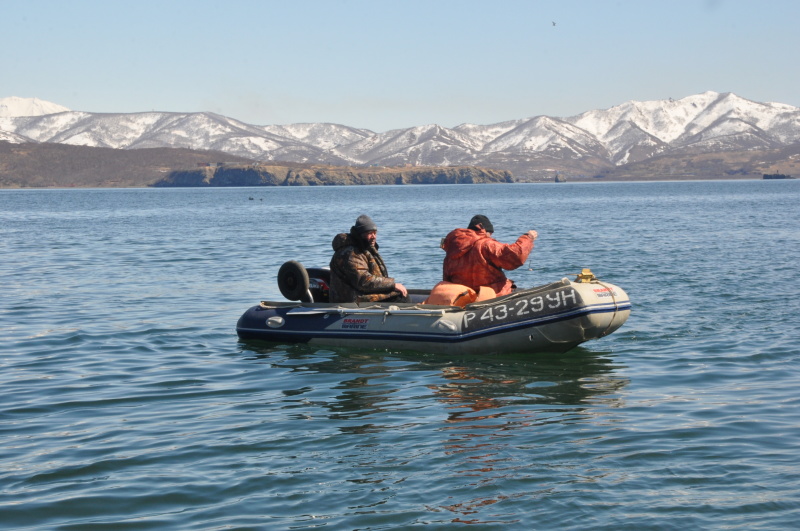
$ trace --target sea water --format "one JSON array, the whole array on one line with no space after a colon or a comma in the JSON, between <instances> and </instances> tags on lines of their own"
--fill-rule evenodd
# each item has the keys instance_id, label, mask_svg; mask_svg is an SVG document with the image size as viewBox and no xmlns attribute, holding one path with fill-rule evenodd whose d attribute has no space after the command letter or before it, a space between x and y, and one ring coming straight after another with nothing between
<instances>
[{"instance_id":1,"label":"sea water","mask_svg":"<svg viewBox=\"0 0 800 531\"><path fill-rule=\"evenodd\" d=\"M800 325L800 215L800 181L728 181L724 182L597 183L294 188L63 190L0 190L0 525L5 529L395 529L427 526L451 529L796 529L800 515ZM362 351L240 342L234 330L239 315L262 299L281 299L275 277L282 262L295 259L310 267L328 264L334 234L347 231L360 213L372 215L390 274L409 287L429 288L441 278L441 238L479 212L492 219L497 240L511 242L530 228L540 233L528 264L508 274L523 288L573 276L585 268L628 291L634 307L630 318L618 332L560 355L448 356L394 350Z\"/></svg>"}]
</instances>

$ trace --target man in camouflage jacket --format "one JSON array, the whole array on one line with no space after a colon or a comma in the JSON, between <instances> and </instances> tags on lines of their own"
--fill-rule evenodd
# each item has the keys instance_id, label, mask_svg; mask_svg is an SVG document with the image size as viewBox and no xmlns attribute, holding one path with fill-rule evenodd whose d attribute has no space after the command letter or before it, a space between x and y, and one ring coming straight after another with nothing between
<instances>
[{"instance_id":1,"label":"man in camouflage jacket","mask_svg":"<svg viewBox=\"0 0 800 531\"><path fill-rule=\"evenodd\" d=\"M377 227L368 215L360 215L348 234L342 232L334 237L332 244L334 255L330 263L331 274L329 298L330 302L408 302L407 289L388 275L384 261L378 252L377 237Z\"/></svg>"}]
</instances>

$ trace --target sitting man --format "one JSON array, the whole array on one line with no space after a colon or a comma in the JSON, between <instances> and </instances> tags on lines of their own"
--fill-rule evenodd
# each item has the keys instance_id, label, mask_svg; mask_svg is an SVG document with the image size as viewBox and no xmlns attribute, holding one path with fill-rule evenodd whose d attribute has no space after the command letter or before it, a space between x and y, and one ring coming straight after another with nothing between
<instances>
[{"instance_id":1,"label":"sitting man","mask_svg":"<svg viewBox=\"0 0 800 531\"><path fill-rule=\"evenodd\" d=\"M330 264L331 273L329 302L409 302L407 290L402 284L389 277L384 261L378 252L377 235L377 228L370 216L362 215L357 218L355 225L351 227L349 234L341 233L336 235L332 243L334 254Z\"/></svg>"},{"instance_id":2,"label":"sitting man","mask_svg":"<svg viewBox=\"0 0 800 531\"><path fill-rule=\"evenodd\" d=\"M519 237L514 244L503 244L493 239L490 235L494 232L493 225L485 215L476 215L471 219L467 229L459 228L450 232L443 241L442 246L446 253L443 265L443 281L466 286L479 293L481 287L489 287L493 292L491 296L498 296L510 294L515 286L511 280L507 279L502 269L511 270L516 269L524 264L532 250L538 234L535 230L531 230Z\"/></svg>"}]
</instances>

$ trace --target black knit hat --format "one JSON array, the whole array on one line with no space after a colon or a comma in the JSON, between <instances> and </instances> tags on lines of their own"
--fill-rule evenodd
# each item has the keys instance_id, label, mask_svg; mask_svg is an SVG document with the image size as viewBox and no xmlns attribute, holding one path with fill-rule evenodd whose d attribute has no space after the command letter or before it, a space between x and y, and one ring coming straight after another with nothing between
<instances>
[{"instance_id":1,"label":"black knit hat","mask_svg":"<svg viewBox=\"0 0 800 531\"><path fill-rule=\"evenodd\" d=\"M484 215L474 215L470 221L468 228L474 230L479 230L478 225L479 225L488 233L493 233L494 229L492 224L488 218Z\"/></svg>"},{"instance_id":2,"label":"black knit hat","mask_svg":"<svg viewBox=\"0 0 800 531\"><path fill-rule=\"evenodd\" d=\"M364 233L377 230L377 226L369 216L364 214L357 218L355 225L350 230L360 235Z\"/></svg>"}]
</instances>

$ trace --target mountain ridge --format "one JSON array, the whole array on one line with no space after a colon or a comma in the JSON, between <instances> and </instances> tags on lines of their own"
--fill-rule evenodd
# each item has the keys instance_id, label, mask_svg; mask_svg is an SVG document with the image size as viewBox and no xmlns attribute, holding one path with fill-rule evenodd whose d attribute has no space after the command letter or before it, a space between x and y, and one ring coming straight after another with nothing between
<instances>
[{"instance_id":1,"label":"mountain ridge","mask_svg":"<svg viewBox=\"0 0 800 531\"><path fill-rule=\"evenodd\" d=\"M0 140L16 143L32 142L92 146L127 150L147 148L183 148L215 151L260 162L293 162L353 166L475 166L511 171L520 180L552 179L555 172L574 179L624 174L627 168L665 157L779 150L800 141L800 108L785 104L755 102L730 93L705 92L676 100L629 101L607 109L592 110L570 117L537 116L486 125L464 123L452 128L431 124L377 133L344 125L321 123L257 126L210 112L188 113L161 112L123 113L94 113L66 110L61 106L38 100L35 106L22 99L0 99ZM30 116L14 115L14 104L36 109L45 114Z\"/></svg>"}]
</instances>

